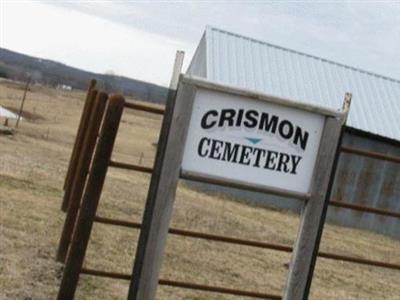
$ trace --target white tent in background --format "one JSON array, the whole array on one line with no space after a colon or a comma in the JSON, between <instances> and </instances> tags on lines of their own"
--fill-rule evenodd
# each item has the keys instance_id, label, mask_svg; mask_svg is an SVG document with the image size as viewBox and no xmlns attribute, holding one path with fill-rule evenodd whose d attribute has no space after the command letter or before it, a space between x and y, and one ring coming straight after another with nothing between
<instances>
[{"instance_id":1,"label":"white tent in background","mask_svg":"<svg viewBox=\"0 0 400 300\"><path fill-rule=\"evenodd\" d=\"M17 119L18 117L18 115L0 106L0 117L2 118L13 119Z\"/></svg>"}]
</instances>

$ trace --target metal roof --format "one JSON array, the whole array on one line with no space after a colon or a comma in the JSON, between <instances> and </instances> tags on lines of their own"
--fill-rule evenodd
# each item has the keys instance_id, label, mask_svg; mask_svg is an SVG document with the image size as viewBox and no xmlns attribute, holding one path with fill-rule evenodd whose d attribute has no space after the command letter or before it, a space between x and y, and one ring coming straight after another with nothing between
<instances>
[{"instance_id":1,"label":"metal roof","mask_svg":"<svg viewBox=\"0 0 400 300\"><path fill-rule=\"evenodd\" d=\"M347 125L351 127L377 135L400 141L400 81L314 56L295 51L208 26L188 70L189 74L204 77L209 80L261 92L272 95L327 107L333 109L341 109L346 91L353 94L350 114ZM205 68L205 74L198 71Z\"/></svg>"}]
</instances>

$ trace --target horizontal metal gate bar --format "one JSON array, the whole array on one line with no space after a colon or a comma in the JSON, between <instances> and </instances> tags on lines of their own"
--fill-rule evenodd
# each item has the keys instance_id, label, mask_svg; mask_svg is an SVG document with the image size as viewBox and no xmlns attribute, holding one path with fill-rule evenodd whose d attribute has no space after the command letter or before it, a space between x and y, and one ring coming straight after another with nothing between
<instances>
[{"instance_id":1,"label":"horizontal metal gate bar","mask_svg":"<svg viewBox=\"0 0 400 300\"><path fill-rule=\"evenodd\" d=\"M371 207L348 203L339 201L332 200L328 203L330 205L347 209L357 210L358 211L376 214L393 217L400 218L400 212L391 211L389 210ZM127 170L131 170L148 173L152 173L153 169L154 168L142 166L134 164L122 163L123 162L110 161L109 166L113 167Z\"/></svg>"},{"instance_id":2,"label":"horizontal metal gate bar","mask_svg":"<svg viewBox=\"0 0 400 300\"><path fill-rule=\"evenodd\" d=\"M163 115L165 111L165 109L164 108L160 108L154 107L147 105L139 103L127 102L125 102L125 108L128 108L136 110L143 111L156 114Z\"/></svg>"},{"instance_id":3,"label":"horizontal metal gate bar","mask_svg":"<svg viewBox=\"0 0 400 300\"><path fill-rule=\"evenodd\" d=\"M342 152L349 153L361 156L364 156L380 160L390 161L391 162L400 163L400 157L388 155L377 152L363 150L345 146L341 146L340 151Z\"/></svg>"},{"instance_id":4,"label":"horizontal metal gate bar","mask_svg":"<svg viewBox=\"0 0 400 300\"><path fill-rule=\"evenodd\" d=\"M169 233L171 234L195 238L210 240L235 244L259 248L269 249L291 253L293 249L291 246L273 243L261 242L252 240L248 240L231 237L217 235L192 231L173 228L169 228ZM400 264L396 264L373 260L348 256L319 251L318 256L323 258L343 261L360 264L380 267L398 270L400 270ZM132 222L96 216L95 215L94 221L100 223L121 226L138 229L141 229L141 224L136 222Z\"/></svg>"},{"instance_id":5,"label":"horizontal metal gate bar","mask_svg":"<svg viewBox=\"0 0 400 300\"><path fill-rule=\"evenodd\" d=\"M109 166L112 167L128 170L132 170L147 173L152 173L153 169L154 168L148 167L132 164L117 162L112 160L109 162Z\"/></svg>"},{"instance_id":6,"label":"horizontal metal gate bar","mask_svg":"<svg viewBox=\"0 0 400 300\"><path fill-rule=\"evenodd\" d=\"M198 290L234 295L239 296L244 296L262 299L280 300L282 296L261 293L249 291L245 291L236 289L221 287L204 285L202 284L192 283L176 281L172 280L160 279L158 284L162 285L182 288ZM111 278L125 280L131 280L131 275L119 273L103 271L85 268L82 268L81 273L82 274L90 275L94 276Z\"/></svg>"},{"instance_id":7,"label":"horizontal metal gate bar","mask_svg":"<svg viewBox=\"0 0 400 300\"><path fill-rule=\"evenodd\" d=\"M345 208L353 210L381 215L393 217L398 218L400 218L400 212L391 211L389 210L371 207L364 206L350 203L346 202L331 200L328 205L337 206L335 207Z\"/></svg>"}]
</instances>

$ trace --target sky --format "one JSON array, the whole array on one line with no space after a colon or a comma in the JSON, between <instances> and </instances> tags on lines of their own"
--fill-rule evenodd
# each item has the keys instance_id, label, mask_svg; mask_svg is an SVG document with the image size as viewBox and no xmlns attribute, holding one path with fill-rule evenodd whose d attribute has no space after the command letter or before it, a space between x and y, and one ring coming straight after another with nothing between
<instances>
[{"instance_id":1,"label":"sky","mask_svg":"<svg viewBox=\"0 0 400 300\"><path fill-rule=\"evenodd\" d=\"M115 74L168 86L176 50L185 50L184 68L188 66L205 28L209 25L258 39L281 46L339 62L400 80L400 1L215 1L47 1L34 1L0 0L0 47L31 55L58 61L68 65L99 73L111 72Z\"/></svg>"}]
</instances>

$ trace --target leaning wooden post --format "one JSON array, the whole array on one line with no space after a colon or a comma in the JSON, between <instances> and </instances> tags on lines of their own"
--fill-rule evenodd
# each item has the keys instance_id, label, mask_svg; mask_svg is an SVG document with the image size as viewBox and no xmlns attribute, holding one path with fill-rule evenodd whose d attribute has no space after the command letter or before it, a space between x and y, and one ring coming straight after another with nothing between
<instances>
[{"instance_id":1,"label":"leaning wooden post","mask_svg":"<svg viewBox=\"0 0 400 300\"><path fill-rule=\"evenodd\" d=\"M91 108L89 104L90 104L90 99L91 91L95 88L96 80L92 79L89 84L89 85L85 99L84 106L82 111L80 120L73 148L71 155L69 164L65 180L63 189L65 190L70 183L71 176L74 172L74 168L76 168L77 160L77 156L80 152L84 136L84 132L86 131L90 115Z\"/></svg>"},{"instance_id":2,"label":"leaning wooden post","mask_svg":"<svg viewBox=\"0 0 400 300\"><path fill-rule=\"evenodd\" d=\"M122 114L125 100L122 96L114 95L109 98L106 110L104 120L100 133L90 173L76 224L61 283L57 299L62 300L69 299L73 299L76 290L90 235L106 175Z\"/></svg>"},{"instance_id":3,"label":"leaning wooden post","mask_svg":"<svg viewBox=\"0 0 400 300\"><path fill-rule=\"evenodd\" d=\"M31 77L29 77L25 85L23 97L21 103L21 104L18 115L15 127L18 128L21 116L22 116L23 110L24 105L27 93L31 79Z\"/></svg>"},{"instance_id":4,"label":"leaning wooden post","mask_svg":"<svg viewBox=\"0 0 400 300\"><path fill-rule=\"evenodd\" d=\"M179 175L179 171L183 153L183 145L182 140L186 134L187 128L183 125L187 123L190 117L192 96L187 89L183 88L178 96L176 91L184 57L184 52L178 51L176 55L173 74L170 85L170 89L169 93L158 145L154 168L147 197L140 235L136 252L136 256L134 264L133 273L128 295L128 299L143 299L147 300L154 299L157 287L160 268L171 216L173 207L174 197ZM181 99L176 104L175 99ZM173 133L169 139L169 133Z\"/></svg>"},{"instance_id":5,"label":"leaning wooden post","mask_svg":"<svg viewBox=\"0 0 400 300\"><path fill-rule=\"evenodd\" d=\"M75 140L68 167L63 189L66 190L71 188L73 180L81 153L84 141L85 133L87 130L88 125L90 116L90 113L93 108L94 99L91 92L95 87L97 81L93 79L90 82L85 101ZM64 196L61 209L65 212L68 207L68 200Z\"/></svg>"},{"instance_id":6,"label":"leaning wooden post","mask_svg":"<svg viewBox=\"0 0 400 300\"><path fill-rule=\"evenodd\" d=\"M316 163L313 178L313 184L311 188L310 198L305 204L301 217L301 222L292 257L289 272L286 288L283 300L303 300L308 299L320 242L333 183L339 155L339 149L344 126L349 111L351 96L347 92L343 106L344 114L341 118L337 117L327 117L323 132L318 155L318 159Z\"/></svg>"},{"instance_id":7,"label":"leaning wooden post","mask_svg":"<svg viewBox=\"0 0 400 300\"><path fill-rule=\"evenodd\" d=\"M99 130L104 113L104 111L108 95L101 91L97 96L94 105L90 118L88 128L82 149L82 155L80 155L76 173L74 177L70 193L65 192L64 196L68 204L68 209L59 245L57 256L57 261L64 262L66 257L76 218L85 186L86 180L93 154ZM94 89L92 93L96 92Z\"/></svg>"}]
</instances>

